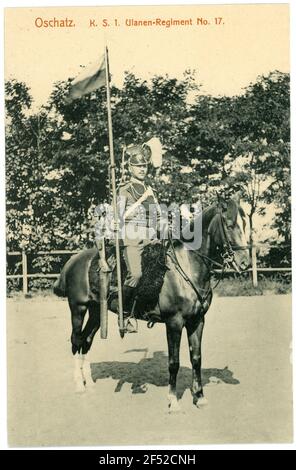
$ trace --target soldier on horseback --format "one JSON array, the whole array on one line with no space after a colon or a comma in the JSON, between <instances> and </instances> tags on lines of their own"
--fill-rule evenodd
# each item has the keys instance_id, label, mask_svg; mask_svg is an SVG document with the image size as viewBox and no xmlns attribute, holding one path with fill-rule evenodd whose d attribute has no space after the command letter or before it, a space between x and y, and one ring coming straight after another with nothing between
<instances>
[{"instance_id":1,"label":"soldier on horseback","mask_svg":"<svg viewBox=\"0 0 296 470\"><path fill-rule=\"evenodd\" d=\"M127 269L127 275L124 282L123 289L123 296L124 312L126 316L131 316L136 294L137 286L142 276L141 257L144 247L156 238L156 229L155 224L151 218L156 219L159 212L157 199L151 187L146 185L146 178L150 161L151 152L149 146L131 145L125 150L128 158L129 179L119 190L119 196L124 200L124 236L123 240L124 250L124 257ZM130 321L128 324L128 331L131 332L135 329Z\"/></svg>"},{"instance_id":2,"label":"soldier on horseback","mask_svg":"<svg viewBox=\"0 0 296 470\"><path fill-rule=\"evenodd\" d=\"M146 179L148 171L149 163L155 165L156 157L159 162L159 154L161 157L161 145L158 139L154 138L146 144L140 145L132 144L125 149L126 163L127 161L129 175L123 184L119 185L118 194L118 201L120 209L121 218L119 222L121 226L120 231L117 225L116 230L119 230L123 247L123 255L127 270L127 274L123 286L123 305L126 331L131 332L136 332L137 328L136 323L133 318L133 313L138 285L142 275L141 259L143 250L146 245L152 243L156 240L160 219L160 210L157 199L151 187L147 185ZM103 240L99 239L95 241L99 254L99 270L106 274L111 271L105 259L104 244ZM117 310L116 300L113 300L111 310Z\"/></svg>"}]
</instances>

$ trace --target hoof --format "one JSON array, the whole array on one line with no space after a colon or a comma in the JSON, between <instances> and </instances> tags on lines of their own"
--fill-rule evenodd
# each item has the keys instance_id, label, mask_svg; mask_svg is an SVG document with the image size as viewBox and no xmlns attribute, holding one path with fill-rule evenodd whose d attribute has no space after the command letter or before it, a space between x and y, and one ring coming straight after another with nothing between
<instances>
[{"instance_id":1,"label":"hoof","mask_svg":"<svg viewBox=\"0 0 296 470\"><path fill-rule=\"evenodd\" d=\"M181 412L181 408L177 400L175 400L170 402L168 407L169 409L169 414L174 414L179 413Z\"/></svg>"},{"instance_id":2,"label":"hoof","mask_svg":"<svg viewBox=\"0 0 296 470\"><path fill-rule=\"evenodd\" d=\"M92 378L90 368L89 368L84 369L86 370L82 369L82 376L83 382L85 386L85 387L89 388L93 388L95 385L95 383Z\"/></svg>"},{"instance_id":3,"label":"hoof","mask_svg":"<svg viewBox=\"0 0 296 470\"><path fill-rule=\"evenodd\" d=\"M199 398L194 400L194 405L198 408L202 408L206 406L207 406L208 402L208 400L203 396L199 397Z\"/></svg>"},{"instance_id":4,"label":"hoof","mask_svg":"<svg viewBox=\"0 0 296 470\"><path fill-rule=\"evenodd\" d=\"M138 324L136 319L131 317L129 318L127 318L125 324L125 332L128 333L138 333Z\"/></svg>"},{"instance_id":5,"label":"hoof","mask_svg":"<svg viewBox=\"0 0 296 470\"><path fill-rule=\"evenodd\" d=\"M85 382L80 369L77 374L77 371L74 375L74 381L75 389L75 393L84 393L85 391Z\"/></svg>"},{"instance_id":6,"label":"hoof","mask_svg":"<svg viewBox=\"0 0 296 470\"><path fill-rule=\"evenodd\" d=\"M92 379L88 380L87 380L85 384L85 388L90 389L90 390L94 389L96 384L95 383Z\"/></svg>"}]
</instances>

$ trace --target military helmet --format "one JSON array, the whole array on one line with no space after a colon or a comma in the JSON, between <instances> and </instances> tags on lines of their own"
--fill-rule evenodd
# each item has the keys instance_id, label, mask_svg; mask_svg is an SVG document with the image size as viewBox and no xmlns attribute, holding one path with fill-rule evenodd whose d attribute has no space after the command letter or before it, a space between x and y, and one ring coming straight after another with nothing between
<instances>
[{"instance_id":1,"label":"military helmet","mask_svg":"<svg viewBox=\"0 0 296 470\"><path fill-rule=\"evenodd\" d=\"M128 161L130 165L134 166L138 166L147 165L150 163L150 159L151 153L150 149L142 146L140 145L130 145L130 146L126 148L126 153L128 157Z\"/></svg>"}]
</instances>

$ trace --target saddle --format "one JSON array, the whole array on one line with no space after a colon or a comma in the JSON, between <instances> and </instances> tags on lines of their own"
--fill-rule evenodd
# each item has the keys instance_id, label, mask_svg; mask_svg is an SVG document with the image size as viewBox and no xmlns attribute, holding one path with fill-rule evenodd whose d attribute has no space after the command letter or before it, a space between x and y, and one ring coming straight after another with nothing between
<instances>
[{"instance_id":1,"label":"saddle","mask_svg":"<svg viewBox=\"0 0 296 470\"><path fill-rule=\"evenodd\" d=\"M135 306L134 313L136 318L151 321L151 317L145 315L146 312L153 311L157 305L161 289L163 285L165 273L169 269L166 264L167 246L162 242L145 245L143 250L141 263L142 265L142 276L138 285L136 296L137 300ZM106 248L106 257L108 264L112 270L111 274L110 291L108 301L109 308L112 310L111 303L117 295L117 281L115 247L111 246ZM91 291L99 295L98 254L92 260L89 272L89 280ZM123 247L121 247L121 260L122 282L123 284L127 274L127 270L123 255ZM162 321L159 317L158 321Z\"/></svg>"}]
</instances>

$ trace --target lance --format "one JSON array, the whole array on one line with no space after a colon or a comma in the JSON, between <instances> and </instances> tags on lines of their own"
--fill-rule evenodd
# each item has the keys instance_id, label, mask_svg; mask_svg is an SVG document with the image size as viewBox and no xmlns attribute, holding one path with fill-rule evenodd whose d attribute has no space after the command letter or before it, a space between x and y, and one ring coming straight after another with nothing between
<instances>
[{"instance_id":1,"label":"lance","mask_svg":"<svg viewBox=\"0 0 296 470\"><path fill-rule=\"evenodd\" d=\"M107 104L108 126L110 161L109 169L110 167L113 213L115 221L115 235L116 257L117 272L118 292L119 324L120 336L124 337L124 325L123 312L122 293L121 270L118 225L118 216L116 186L114 150L113 143L113 137L110 92L108 50L105 44L104 54L97 62L84 69L72 82L70 91L65 100L67 104L71 103L74 99L80 98L86 94L91 92L106 85ZM107 287L106 276L102 274L102 282L100 283L101 291L101 338L107 338L107 303L106 299L107 293Z\"/></svg>"},{"instance_id":2,"label":"lance","mask_svg":"<svg viewBox=\"0 0 296 470\"><path fill-rule=\"evenodd\" d=\"M109 145L110 161L110 174L111 178L112 200L113 212L115 223L115 237L116 259L117 280L118 288L119 331L122 338L124 337L124 322L123 313L122 290L121 270L120 249L119 241L118 222L117 194L116 187L115 160L114 156L113 135L112 121L111 108L110 89L109 76L109 64L108 49L105 45L105 61L106 83L107 106L108 124Z\"/></svg>"}]
</instances>

